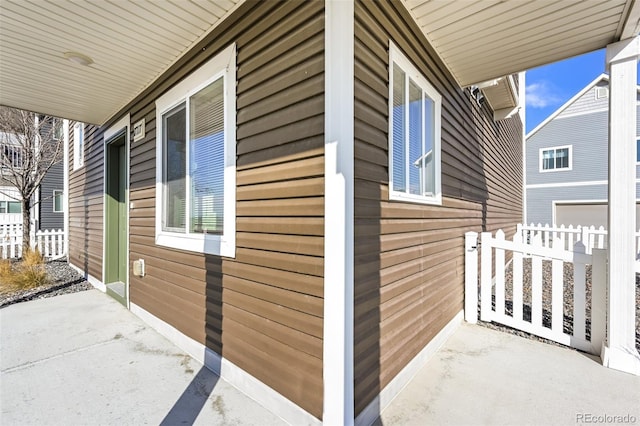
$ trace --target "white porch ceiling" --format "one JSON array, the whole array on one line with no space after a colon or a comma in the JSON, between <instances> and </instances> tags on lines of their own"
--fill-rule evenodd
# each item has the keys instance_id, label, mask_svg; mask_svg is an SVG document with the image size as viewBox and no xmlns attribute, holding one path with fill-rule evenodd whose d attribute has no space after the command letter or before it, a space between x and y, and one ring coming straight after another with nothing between
<instances>
[{"instance_id":1,"label":"white porch ceiling","mask_svg":"<svg viewBox=\"0 0 640 426\"><path fill-rule=\"evenodd\" d=\"M130 101L208 33L244 0L0 0L0 104L101 125ZM461 86L468 86L601 48L611 43L638 34L640 18L640 0L504 0L402 0L414 18ZM64 59L64 53L72 51L92 57L94 64L81 66Z\"/></svg>"},{"instance_id":2,"label":"white porch ceiling","mask_svg":"<svg viewBox=\"0 0 640 426\"><path fill-rule=\"evenodd\" d=\"M238 5L238 0L0 0L0 104L101 125L123 107L196 43ZM65 59L64 54L71 51L80 53L93 59L94 63L88 66L77 65Z\"/></svg>"},{"instance_id":3,"label":"white porch ceiling","mask_svg":"<svg viewBox=\"0 0 640 426\"><path fill-rule=\"evenodd\" d=\"M460 85L464 87L606 47L610 43L637 35L639 30L640 1L628 0L476 0L402 0L432 45L438 52Z\"/></svg>"}]
</instances>

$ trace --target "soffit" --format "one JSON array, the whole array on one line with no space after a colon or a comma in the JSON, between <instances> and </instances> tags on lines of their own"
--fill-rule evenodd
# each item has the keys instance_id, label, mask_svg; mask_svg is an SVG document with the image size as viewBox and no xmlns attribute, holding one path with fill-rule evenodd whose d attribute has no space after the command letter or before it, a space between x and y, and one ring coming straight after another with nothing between
<instances>
[{"instance_id":1,"label":"soffit","mask_svg":"<svg viewBox=\"0 0 640 426\"><path fill-rule=\"evenodd\" d=\"M3 0L0 3L0 104L101 125L121 109L237 7L242 0ZM95 63L83 67L64 59L64 53L72 51L91 57Z\"/></svg>"},{"instance_id":2,"label":"soffit","mask_svg":"<svg viewBox=\"0 0 640 426\"><path fill-rule=\"evenodd\" d=\"M0 5L0 104L101 125L132 100L245 0L1 0ZM605 47L611 43L637 34L640 20L640 4L631 0L505 0L402 0L426 36L461 86L468 86ZM95 62L86 68L64 60L64 52L73 51L90 56Z\"/></svg>"},{"instance_id":3,"label":"soffit","mask_svg":"<svg viewBox=\"0 0 640 426\"><path fill-rule=\"evenodd\" d=\"M570 0L476 0L402 0L425 35L461 86L465 87L606 47L610 43L637 35L639 29L640 5L632 0L590 0L586 1Z\"/></svg>"}]
</instances>

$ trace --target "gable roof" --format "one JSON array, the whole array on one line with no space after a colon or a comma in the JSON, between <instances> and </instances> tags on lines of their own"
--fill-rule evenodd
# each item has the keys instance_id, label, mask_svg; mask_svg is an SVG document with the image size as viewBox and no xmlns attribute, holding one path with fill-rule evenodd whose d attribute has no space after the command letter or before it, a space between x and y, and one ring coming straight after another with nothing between
<instances>
[{"instance_id":1,"label":"gable roof","mask_svg":"<svg viewBox=\"0 0 640 426\"><path fill-rule=\"evenodd\" d=\"M581 97L598 83L603 80L609 81L608 74L601 74L592 81L575 95L555 111L539 124L525 136L525 141L551 121L555 118Z\"/></svg>"},{"instance_id":2,"label":"gable roof","mask_svg":"<svg viewBox=\"0 0 640 426\"><path fill-rule=\"evenodd\" d=\"M575 95L550 115L527 134L525 136L525 142L532 136L541 129L563 112L586 93L590 90L601 81L609 82L609 76L604 73L598 76L588 84ZM639 93L640 91L640 86L636 86Z\"/></svg>"}]
</instances>

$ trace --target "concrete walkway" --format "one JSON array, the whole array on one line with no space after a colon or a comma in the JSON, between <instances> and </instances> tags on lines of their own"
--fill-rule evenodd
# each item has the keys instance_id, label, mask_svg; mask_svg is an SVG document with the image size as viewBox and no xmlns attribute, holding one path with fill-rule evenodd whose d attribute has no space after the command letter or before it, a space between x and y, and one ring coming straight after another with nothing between
<instances>
[{"instance_id":1,"label":"concrete walkway","mask_svg":"<svg viewBox=\"0 0 640 426\"><path fill-rule=\"evenodd\" d=\"M3 426L18 425L139 425L146 424L269 425L284 424L280 419L218 377L153 330L111 298L96 290L82 292L13 305L0 310L0 422Z\"/></svg>"},{"instance_id":2,"label":"concrete walkway","mask_svg":"<svg viewBox=\"0 0 640 426\"><path fill-rule=\"evenodd\" d=\"M387 425L562 425L599 424L640 424L640 377L605 368L600 363L599 359L574 350L525 339L517 336L464 323L383 412L377 423ZM608 422L598 416L607 416Z\"/></svg>"},{"instance_id":3,"label":"concrete walkway","mask_svg":"<svg viewBox=\"0 0 640 426\"><path fill-rule=\"evenodd\" d=\"M17 304L0 310L0 424L4 426L19 425L190 424L227 425L268 425L283 424L280 419L199 364L112 299L96 290ZM640 378L602 367L598 361L579 352L526 339L478 326L463 324L382 414L377 425L568 425L600 423L640 424Z\"/></svg>"}]
</instances>

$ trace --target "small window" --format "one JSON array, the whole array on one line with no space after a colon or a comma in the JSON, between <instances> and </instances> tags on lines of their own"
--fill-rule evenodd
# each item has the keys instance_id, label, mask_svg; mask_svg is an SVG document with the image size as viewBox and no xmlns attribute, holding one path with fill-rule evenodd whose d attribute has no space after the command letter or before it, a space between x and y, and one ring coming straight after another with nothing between
<instances>
[{"instance_id":1,"label":"small window","mask_svg":"<svg viewBox=\"0 0 640 426\"><path fill-rule=\"evenodd\" d=\"M543 172L549 171L572 170L572 146L562 146L558 147L545 148L540 150L540 171Z\"/></svg>"},{"instance_id":2,"label":"small window","mask_svg":"<svg viewBox=\"0 0 640 426\"><path fill-rule=\"evenodd\" d=\"M4 214L7 213L7 202L5 201L0 201L0 214Z\"/></svg>"},{"instance_id":3,"label":"small window","mask_svg":"<svg viewBox=\"0 0 640 426\"><path fill-rule=\"evenodd\" d=\"M58 190L54 190L53 193L53 212L60 213L58 212L63 212L63 192Z\"/></svg>"},{"instance_id":4,"label":"small window","mask_svg":"<svg viewBox=\"0 0 640 426\"><path fill-rule=\"evenodd\" d=\"M22 211L21 206L21 202L17 201L9 201L8 204L8 213L13 214L21 213Z\"/></svg>"},{"instance_id":5,"label":"small window","mask_svg":"<svg viewBox=\"0 0 640 426\"><path fill-rule=\"evenodd\" d=\"M74 170L81 168L84 164L84 127L85 127L83 123L76 123L74 126Z\"/></svg>"},{"instance_id":6,"label":"small window","mask_svg":"<svg viewBox=\"0 0 640 426\"><path fill-rule=\"evenodd\" d=\"M390 184L389 199L434 204L441 204L440 149L441 96L420 72L400 51L394 44L390 42L389 124L389 172Z\"/></svg>"},{"instance_id":7,"label":"small window","mask_svg":"<svg viewBox=\"0 0 640 426\"><path fill-rule=\"evenodd\" d=\"M186 250L235 257L235 114L235 44L212 59L156 101L156 114L157 173L156 240L158 244Z\"/></svg>"},{"instance_id":8,"label":"small window","mask_svg":"<svg viewBox=\"0 0 640 426\"><path fill-rule=\"evenodd\" d=\"M10 144L2 144L2 152L1 156L6 160L5 164L7 164L10 168L15 169L21 169L23 166L24 152L24 148L21 146Z\"/></svg>"},{"instance_id":9,"label":"small window","mask_svg":"<svg viewBox=\"0 0 640 426\"><path fill-rule=\"evenodd\" d=\"M603 86L599 87L596 87L595 92L595 96L596 100L599 99L608 98L608 88Z\"/></svg>"},{"instance_id":10,"label":"small window","mask_svg":"<svg viewBox=\"0 0 640 426\"><path fill-rule=\"evenodd\" d=\"M640 139L637 139L636 148L636 157L637 163L640 163Z\"/></svg>"}]
</instances>

